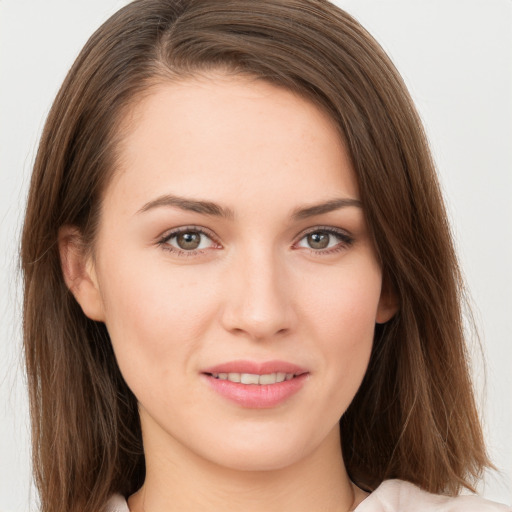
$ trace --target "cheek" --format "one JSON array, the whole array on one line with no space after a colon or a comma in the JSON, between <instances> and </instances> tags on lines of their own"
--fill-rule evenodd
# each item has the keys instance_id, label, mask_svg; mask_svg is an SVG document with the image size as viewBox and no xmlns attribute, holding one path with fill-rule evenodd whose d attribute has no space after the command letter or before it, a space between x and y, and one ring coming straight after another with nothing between
<instances>
[{"instance_id":1,"label":"cheek","mask_svg":"<svg viewBox=\"0 0 512 512\"><path fill-rule=\"evenodd\" d=\"M377 312L381 290L381 271L375 263L356 268L348 268L325 282L323 293L315 293L304 307L309 313L304 315L309 321L309 329L314 332L316 341L322 349L325 365L322 369L327 377L329 397L338 404L340 416L348 406L360 385L367 368L372 349Z\"/></svg>"},{"instance_id":2,"label":"cheek","mask_svg":"<svg viewBox=\"0 0 512 512\"><path fill-rule=\"evenodd\" d=\"M148 265L148 261L137 264L136 257L124 258L120 254L118 258L113 257L105 261L102 268L102 274L108 276L102 289L102 294L104 299L106 323L119 366L128 384L136 390L139 380L145 381L150 375L155 376L154 383L177 368L187 372L191 364L191 356L202 338L214 310L212 297L207 294L199 279L192 279L178 272L171 273L168 265Z\"/></svg>"},{"instance_id":3,"label":"cheek","mask_svg":"<svg viewBox=\"0 0 512 512\"><path fill-rule=\"evenodd\" d=\"M343 267L334 271L328 268L324 275L318 274L315 278L316 286L304 288L298 295L305 298L302 308L304 317L309 319L325 332L326 339L336 339L343 340L347 343L357 345L362 341L368 338L368 334L373 334L380 299L382 279L380 269L372 259L368 258L363 264L352 265L348 263Z\"/></svg>"}]
</instances>

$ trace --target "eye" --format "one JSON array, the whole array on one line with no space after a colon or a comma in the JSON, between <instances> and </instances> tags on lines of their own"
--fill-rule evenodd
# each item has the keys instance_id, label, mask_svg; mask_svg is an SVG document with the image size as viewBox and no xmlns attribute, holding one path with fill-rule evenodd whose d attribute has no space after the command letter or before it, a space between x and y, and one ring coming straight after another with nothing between
<instances>
[{"instance_id":1,"label":"eye","mask_svg":"<svg viewBox=\"0 0 512 512\"><path fill-rule=\"evenodd\" d=\"M158 242L163 248L172 252L181 253L187 253L188 256L206 249L217 248L220 246L201 228L184 227L169 232Z\"/></svg>"},{"instance_id":2,"label":"eye","mask_svg":"<svg viewBox=\"0 0 512 512\"><path fill-rule=\"evenodd\" d=\"M346 248L353 243L353 238L345 232L341 230L333 228L316 228L304 235L297 244L298 247L309 249L314 251L314 252L327 253L335 252Z\"/></svg>"}]
</instances>

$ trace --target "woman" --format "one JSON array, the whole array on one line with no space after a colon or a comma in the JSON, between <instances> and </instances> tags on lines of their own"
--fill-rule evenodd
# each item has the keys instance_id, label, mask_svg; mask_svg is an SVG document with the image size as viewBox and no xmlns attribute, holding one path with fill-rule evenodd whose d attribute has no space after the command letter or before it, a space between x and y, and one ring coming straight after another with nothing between
<instances>
[{"instance_id":1,"label":"woman","mask_svg":"<svg viewBox=\"0 0 512 512\"><path fill-rule=\"evenodd\" d=\"M218 1L139 0L120 10L93 35L71 69L49 115L34 168L22 242L25 289L25 344L33 420L34 464L43 511L290 510L509 510L474 497L455 497L463 486L470 489L488 462L470 384L460 314L462 286L436 177L421 125L399 75L377 44L352 18L327 2L298 0Z\"/></svg>"}]
</instances>

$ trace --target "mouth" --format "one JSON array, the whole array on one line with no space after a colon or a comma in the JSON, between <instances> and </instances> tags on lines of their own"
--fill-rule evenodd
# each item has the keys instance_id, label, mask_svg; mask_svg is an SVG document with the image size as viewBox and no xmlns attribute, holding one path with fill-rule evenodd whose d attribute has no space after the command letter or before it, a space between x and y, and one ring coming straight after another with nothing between
<instances>
[{"instance_id":1,"label":"mouth","mask_svg":"<svg viewBox=\"0 0 512 512\"><path fill-rule=\"evenodd\" d=\"M229 373L207 373L207 375L216 379L247 385L271 385L291 380L299 375L292 373L277 372L264 374L246 373L231 372Z\"/></svg>"},{"instance_id":2,"label":"mouth","mask_svg":"<svg viewBox=\"0 0 512 512\"><path fill-rule=\"evenodd\" d=\"M234 361L229 363L225 363L205 370L201 373L212 391L240 407L258 409L275 407L285 403L301 390L307 381L309 375L308 371L296 365L281 361L272 361L261 363L246 361Z\"/></svg>"}]
</instances>

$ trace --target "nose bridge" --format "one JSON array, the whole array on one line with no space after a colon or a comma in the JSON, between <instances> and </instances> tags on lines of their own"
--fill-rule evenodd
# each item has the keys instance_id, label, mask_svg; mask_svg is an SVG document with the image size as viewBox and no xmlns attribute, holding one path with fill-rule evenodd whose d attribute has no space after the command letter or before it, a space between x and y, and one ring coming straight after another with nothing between
<instances>
[{"instance_id":1,"label":"nose bridge","mask_svg":"<svg viewBox=\"0 0 512 512\"><path fill-rule=\"evenodd\" d=\"M273 248L269 245L255 243L245 250L237 255L229 271L229 280L230 284L223 314L224 325L229 331L243 332L252 338L263 339L288 330L292 327L292 311L290 297L290 288L287 282L285 264Z\"/></svg>"}]
</instances>

